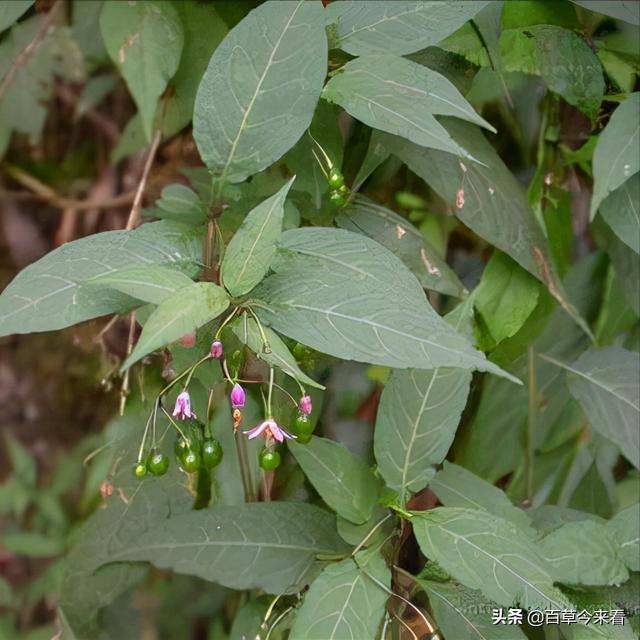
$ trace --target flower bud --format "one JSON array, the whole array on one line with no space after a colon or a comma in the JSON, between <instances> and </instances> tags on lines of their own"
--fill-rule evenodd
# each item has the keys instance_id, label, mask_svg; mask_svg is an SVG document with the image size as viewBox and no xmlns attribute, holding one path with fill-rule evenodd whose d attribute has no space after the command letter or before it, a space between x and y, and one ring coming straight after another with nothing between
<instances>
[{"instance_id":1,"label":"flower bud","mask_svg":"<svg viewBox=\"0 0 640 640\"><path fill-rule=\"evenodd\" d=\"M223 346L221 340L214 340L212 344L210 349L210 353L213 358L220 359L223 355Z\"/></svg>"},{"instance_id":2,"label":"flower bud","mask_svg":"<svg viewBox=\"0 0 640 640\"><path fill-rule=\"evenodd\" d=\"M300 398L298 409L300 414L305 415L310 415L312 411L312 401L310 395L305 395Z\"/></svg>"},{"instance_id":3,"label":"flower bud","mask_svg":"<svg viewBox=\"0 0 640 640\"><path fill-rule=\"evenodd\" d=\"M246 395L244 389L240 384L236 383L233 387L230 394L230 398L231 404L233 409L240 409L244 408L246 399Z\"/></svg>"}]
</instances>

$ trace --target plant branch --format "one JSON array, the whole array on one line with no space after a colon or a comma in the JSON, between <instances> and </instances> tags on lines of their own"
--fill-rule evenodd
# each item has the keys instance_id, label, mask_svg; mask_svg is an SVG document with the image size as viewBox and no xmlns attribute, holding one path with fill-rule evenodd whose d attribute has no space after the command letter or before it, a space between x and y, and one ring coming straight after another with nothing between
<instances>
[{"instance_id":1,"label":"plant branch","mask_svg":"<svg viewBox=\"0 0 640 640\"><path fill-rule=\"evenodd\" d=\"M139 221L143 196L147 181L148 176L161 140L161 131L157 130L152 141L143 170L143 172L137 189L135 195L131 210L126 225L126 230L130 230L134 228Z\"/></svg>"},{"instance_id":2,"label":"plant branch","mask_svg":"<svg viewBox=\"0 0 640 640\"><path fill-rule=\"evenodd\" d=\"M58 0L51 8L44 18L40 27L32 40L24 48L17 57L0 83L0 101L13 81L16 74L24 65L26 65L31 57L35 52L38 46L46 36L49 29L55 18L59 7L62 6L62 2Z\"/></svg>"}]
</instances>

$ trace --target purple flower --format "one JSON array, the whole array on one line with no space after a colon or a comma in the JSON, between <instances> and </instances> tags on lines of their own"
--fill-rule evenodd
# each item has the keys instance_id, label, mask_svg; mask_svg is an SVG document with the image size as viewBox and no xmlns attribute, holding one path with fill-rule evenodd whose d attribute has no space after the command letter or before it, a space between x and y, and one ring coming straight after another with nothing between
<instances>
[{"instance_id":1,"label":"purple flower","mask_svg":"<svg viewBox=\"0 0 640 640\"><path fill-rule=\"evenodd\" d=\"M233 409L239 409L244 408L246 399L246 395L244 389L240 384L236 383L233 387L230 394L230 398L231 404Z\"/></svg>"},{"instance_id":2,"label":"purple flower","mask_svg":"<svg viewBox=\"0 0 640 640\"><path fill-rule=\"evenodd\" d=\"M310 395L305 395L300 398L299 404L299 410L300 414L306 415L310 415L312 411L312 401Z\"/></svg>"},{"instance_id":3,"label":"purple flower","mask_svg":"<svg viewBox=\"0 0 640 640\"><path fill-rule=\"evenodd\" d=\"M210 353L213 358L220 359L223 355L223 346L221 340L214 340L212 344L210 349Z\"/></svg>"},{"instance_id":4,"label":"purple flower","mask_svg":"<svg viewBox=\"0 0 640 640\"><path fill-rule=\"evenodd\" d=\"M277 425L277 423L271 418L269 418L251 430L245 431L243 433L248 436L248 439L252 439L262 435L266 438L271 436L279 442L283 442L286 439L294 439L296 437Z\"/></svg>"},{"instance_id":5,"label":"purple flower","mask_svg":"<svg viewBox=\"0 0 640 640\"><path fill-rule=\"evenodd\" d=\"M196 418L196 414L192 411L190 397L188 392L185 388L178 396L176 400L175 407L173 412L173 416L177 416L179 419L192 418Z\"/></svg>"}]
</instances>

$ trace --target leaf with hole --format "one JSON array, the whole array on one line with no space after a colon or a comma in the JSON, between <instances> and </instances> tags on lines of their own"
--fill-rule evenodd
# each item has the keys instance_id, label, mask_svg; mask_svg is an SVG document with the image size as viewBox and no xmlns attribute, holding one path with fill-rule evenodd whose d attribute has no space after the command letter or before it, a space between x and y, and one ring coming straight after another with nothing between
<instances>
[{"instance_id":1,"label":"leaf with hole","mask_svg":"<svg viewBox=\"0 0 640 640\"><path fill-rule=\"evenodd\" d=\"M154 117L158 100L166 88L169 81L178 69L184 41L183 27L178 12L172 3L160 0L150 0L146 2L105 2L100 15L100 29L109 55L123 76L140 112L143 128L148 142L152 138Z\"/></svg>"}]
</instances>

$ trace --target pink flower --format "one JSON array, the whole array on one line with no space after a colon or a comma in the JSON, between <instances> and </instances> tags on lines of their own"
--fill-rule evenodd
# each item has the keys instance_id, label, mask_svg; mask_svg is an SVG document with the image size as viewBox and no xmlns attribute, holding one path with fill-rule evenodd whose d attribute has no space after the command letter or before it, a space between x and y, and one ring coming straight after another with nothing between
<instances>
[{"instance_id":1,"label":"pink flower","mask_svg":"<svg viewBox=\"0 0 640 640\"><path fill-rule=\"evenodd\" d=\"M283 442L286 439L294 439L296 437L277 425L277 423L271 418L269 418L254 428L243 432L250 439L252 439L262 435L266 438L271 436L279 442Z\"/></svg>"},{"instance_id":2,"label":"pink flower","mask_svg":"<svg viewBox=\"0 0 640 640\"><path fill-rule=\"evenodd\" d=\"M300 414L306 415L310 415L312 412L312 401L310 395L305 395L300 398L299 404L299 410Z\"/></svg>"},{"instance_id":3,"label":"pink flower","mask_svg":"<svg viewBox=\"0 0 640 640\"><path fill-rule=\"evenodd\" d=\"M196 414L192 411L191 407L191 403L189 394L185 388L178 396L176 400L175 407L173 412L173 416L177 416L179 419L192 418L196 418Z\"/></svg>"},{"instance_id":4,"label":"pink flower","mask_svg":"<svg viewBox=\"0 0 640 640\"><path fill-rule=\"evenodd\" d=\"M246 399L246 395L244 389L240 384L236 383L233 387L230 394L230 398L231 404L233 409L239 409L244 408Z\"/></svg>"},{"instance_id":5,"label":"pink flower","mask_svg":"<svg viewBox=\"0 0 640 640\"><path fill-rule=\"evenodd\" d=\"M213 358L220 359L223 355L223 346L221 340L214 340L212 344L210 349L210 353Z\"/></svg>"}]
</instances>

